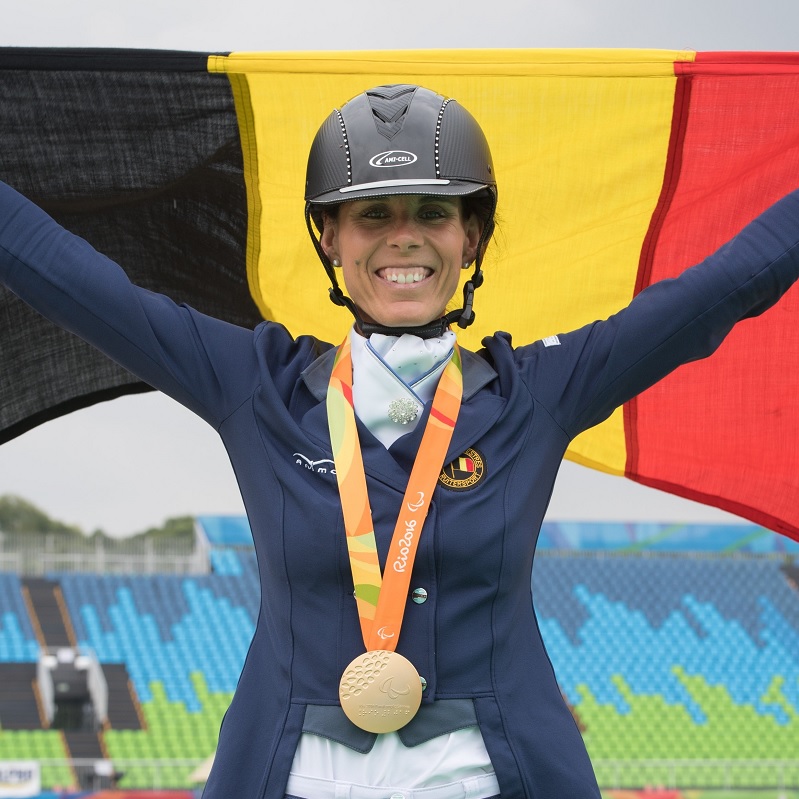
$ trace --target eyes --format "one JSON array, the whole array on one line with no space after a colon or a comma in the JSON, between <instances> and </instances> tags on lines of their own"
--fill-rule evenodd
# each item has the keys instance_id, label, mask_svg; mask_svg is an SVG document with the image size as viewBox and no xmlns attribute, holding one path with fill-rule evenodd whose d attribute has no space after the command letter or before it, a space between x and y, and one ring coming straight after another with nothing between
<instances>
[{"instance_id":1,"label":"eyes","mask_svg":"<svg viewBox=\"0 0 799 799\"><path fill-rule=\"evenodd\" d=\"M417 207L409 210L413 217L423 222L434 222L455 219L460 215L460 206L454 202L435 199L420 203ZM380 200L353 203L352 213L353 219L368 221L381 221L390 220L396 211L389 202Z\"/></svg>"}]
</instances>

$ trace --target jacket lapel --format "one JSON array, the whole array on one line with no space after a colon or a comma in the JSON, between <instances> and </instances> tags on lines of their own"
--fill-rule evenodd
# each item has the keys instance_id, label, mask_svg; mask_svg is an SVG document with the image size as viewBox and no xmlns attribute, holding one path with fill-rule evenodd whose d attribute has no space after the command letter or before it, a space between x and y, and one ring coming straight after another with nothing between
<instances>
[{"instance_id":1,"label":"jacket lapel","mask_svg":"<svg viewBox=\"0 0 799 799\"><path fill-rule=\"evenodd\" d=\"M462 405L447 456L447 463L460 455L493 425L505 406L505 400L498 394L480 391L497 378L497 373L486 361L468 350L462 350L464 389ZM358 419L357 423L366 474L403 490L420 444L431 403L427 403L423 417L413 432L401 438L387 450ZM302 372L301 376L306 387L316 401L316 405L304 414L300 422L303 431L328 453L331 452L325 400L336 351L332 349L324 353Z\"/></svg>"}]
</instances>

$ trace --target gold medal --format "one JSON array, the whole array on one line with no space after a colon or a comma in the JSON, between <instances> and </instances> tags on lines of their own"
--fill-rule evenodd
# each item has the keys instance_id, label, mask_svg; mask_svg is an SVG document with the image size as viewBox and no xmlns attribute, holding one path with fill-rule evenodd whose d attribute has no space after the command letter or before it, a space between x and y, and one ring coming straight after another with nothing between
<instances>
[{"instance_id":1,"label":"gold medal","mask_svg":"<svg viewBox=\"0 0 799 799\"><path fill-rule=\"evenodd\" d=\"M403 655L387 650L374 650L365 653L354 659L345 670L340 682L339 695L342 708L349 719L360 728L373 733L384 733L396 731L404 726L414 717L421 703L422 691L420 676L413 665Z\"/></svg>"}]
</instances>

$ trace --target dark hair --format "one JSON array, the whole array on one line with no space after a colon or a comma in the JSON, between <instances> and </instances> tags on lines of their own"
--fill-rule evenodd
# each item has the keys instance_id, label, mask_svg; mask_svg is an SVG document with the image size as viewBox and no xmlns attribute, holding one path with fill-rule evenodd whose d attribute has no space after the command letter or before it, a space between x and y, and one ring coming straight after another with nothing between
<instances>
[{"instance_id":1,"label":"dark hair","mask_svg":"<svg viewBox=\"0 0 799 799\"><path fill-rule=\"evenodd\" d=\"M464 217L475 215L481 223L483 231L481 257L483 256L492 238L495 228L496 195L487 189L461 197L462 213Z\"/></svg>"},{"instance_id":2,"label":"dark hair","mask_svg":"<svg viewBox=\"0 0 799 799\"><path fill-rule=\"evenodd\" d=\"M495 222L494 218L495 206L494 198L488 189L471 194L459 196L462 216L466 218L472 215L476 216L485 231L483 249L483 254L489 244L495 228ZM320 234L323 233L325 218L337 219L341 207L344 203L312 204L310 209L311 217Z\"/></svg>"}]
</instances>

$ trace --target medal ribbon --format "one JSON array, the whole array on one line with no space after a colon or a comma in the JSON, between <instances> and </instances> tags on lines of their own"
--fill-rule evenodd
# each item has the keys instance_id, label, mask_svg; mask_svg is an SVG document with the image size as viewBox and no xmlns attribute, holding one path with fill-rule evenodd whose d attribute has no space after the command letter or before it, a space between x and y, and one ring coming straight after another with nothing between
<instances>
[{"instance_id":1,"label":"medal ribbon","mask_svg":"<svg viewBox=\"0 0 799 799\"><path fill-rule=\"evenodd\" d=\"M457 343L439 381L417 456L414 463L390 544L385 574L381 575L359 439L355 419L352 390L352 360L348 335L338 350L331 375L327 397L328 422L347 539L348 549L361 628L367 651L396 649L402 622L414 559L436 481L443 465L460 408L462 393L462 365Z\"/></svg>"}]
</instances>

